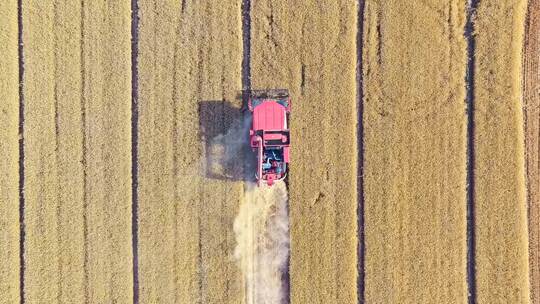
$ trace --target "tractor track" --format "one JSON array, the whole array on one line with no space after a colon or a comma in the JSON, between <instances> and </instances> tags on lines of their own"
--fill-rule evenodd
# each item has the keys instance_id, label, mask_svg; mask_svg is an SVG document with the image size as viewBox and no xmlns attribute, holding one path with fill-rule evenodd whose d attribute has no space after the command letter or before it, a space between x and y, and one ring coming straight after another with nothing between
<instances>
[{"instance_id":1,"label":"tractor track","mask_svg":"<svg viewBox=\"0 0 540 304\"><path fill-rule=\"evenodd\" d=\"M247 103L248 94L251 89L251 27L251 0L242 0L241 11L242 9L242 37L243 49L242 66L241 73L242 75L243 105L246 105Z\"/></svg>"},{"instance_id":2,"label":"tractor track","mask_svg":"<svg viewBox=\"0 0 540 304\"><path fill-rule=\"evenodd\" d=\"M357 295L359 304L365 303L365 243L364 220L364 208L365 204L364 191L364 135L363 116L364 112L363 95L363 58L364 20L365 0L358 0L357 27L356 48L357 56L356 77L357 95L357 112L357 147L358 151L357 160L357 233L358 240L357 249L357 269L358 273L357 284Z\"/></svg>"},{"instance_id":3,"label":"tractor track","mask_svg":"<svg viewBox=\"0 0 540 304\"><path fill-rule=\"evenodd\" d=\"M138 0L132 0L131 3L131 83L131 138L131 167L132 173L131 177L132 199L132 235L133 291L133 304L139 304L139 294L138 239L138 151L138 68L137 64L138 56L138 45L139 41L138 30L139 18L138 14L139 10L138 4Z\"/></svg>"},{"instance_id":4,"label":"tractor track","mask_svg":"<svg viewBox=\"0 0 540 304\"><path fill-rule=\"evenodd\" d=\"M475 204L474 200L475 180L474 174L475 154L475 148L474 144L475 138L474 109L474 95L475 63L475 52L474 23L474 17L478 4L478 0L469 0L467 4L467 18L464 33L467 45L467 64L465 80L466 84L467 127L467 169L466 173L467 185L466 192L467 200L467 206L466 210L467 218L467 276L468 298L468 304L476 304L476 295L475 252L475 219L474 208Z\"/></svg>"},{"instance_id":5,"label":"tractor track","mask_svg":"<svg viewBox=\"0 0 540 304\"><path fill-rule=\"evenodd\" d=\"M25 218L24 214L25 210L25 206L24 185L25 181L24 162L25 158L24 141L24 106L25 106L23 81L24 79L24 57L23 34L22 0L17 0L17 9L18 13L17 17L18 21L18 55L19 77L19 212L20 242L19 246L20 272L20 303L25 304L25 258L24 254L25 248Z\"/></svg>"}]
</instances>

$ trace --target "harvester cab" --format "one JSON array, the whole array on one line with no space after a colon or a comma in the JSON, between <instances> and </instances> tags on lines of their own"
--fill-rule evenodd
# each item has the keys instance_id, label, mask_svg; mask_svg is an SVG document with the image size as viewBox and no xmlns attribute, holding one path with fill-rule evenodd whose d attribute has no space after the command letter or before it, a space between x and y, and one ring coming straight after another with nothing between
<instances>
[{"instance_id":1,"label":"harvester cab","mask_svg":"<svg viewBox=\"0 0 540 304\"><path fill-rule=\"evenodd\" d=\"M270 90L261 90L251 91L248 102L248 107L252 115L252 126L250 130L250 146L257 155L257 171L255 175L259 186L264 183L271 187L275 180L281 180L286 179L289 161L289 155L290 133L288 127L288 118L291 104L289 95L287 90L279 89L274 89Z\"/></svg>"}]
</instances>

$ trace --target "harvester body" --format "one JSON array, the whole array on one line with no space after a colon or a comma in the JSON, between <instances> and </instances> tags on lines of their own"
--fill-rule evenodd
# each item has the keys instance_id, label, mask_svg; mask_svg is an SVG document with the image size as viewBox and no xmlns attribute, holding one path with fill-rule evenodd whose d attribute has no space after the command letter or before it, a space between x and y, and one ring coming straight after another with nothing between
<instances>
[{"instance_id":1,"label":"harvester body","mask_svg":"<svg viewBox=\"0 0 540 304\"><path fill-rule=\"evenodd\" d=\"M277 89L269 90L252 91L248 103L248 107L252 115L252 126L250 130L250 144L257 157L257 169L256 176L258 185L265 183L270 187L277 180L283 180L287 175L289 160L290 133L288 127L288 116L290 112L290 97L286 90Z\"/></svg>"}]
</instances>

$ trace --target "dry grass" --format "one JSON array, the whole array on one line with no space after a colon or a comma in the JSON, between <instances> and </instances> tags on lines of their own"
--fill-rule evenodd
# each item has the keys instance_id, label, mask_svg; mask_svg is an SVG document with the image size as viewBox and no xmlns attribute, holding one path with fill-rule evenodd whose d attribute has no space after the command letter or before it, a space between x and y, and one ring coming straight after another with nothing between
<instances>
[{"instance_id":1,"label":"dry grass","mask_svg":"<svg viewBox=\"0 0 540 304\"><path fill-rule=\"evenodd\" d=\"M218 5L187 1L183 8L180 2L140 1L139 109L140 113L139 144L139 228L141 301L147 303L240 303L243 297L240 270L232 256L235 243L233 230L233 222L242 194L242 182L216 179L207 176L204 158L210 138L227 130L233 119L239 116L240 101L237 96L241 89L240 70L242 54L240 8L240 1L223 1Z\"/></svg>"},{"instance_id":2,"label":"dry grass","mask_svg":"<svg viewBox=\"0 0 540 304\"><path fill-rule=\"evenodd\" d=\"M476 34L477 48L475 52L476 61L475 108L474 120L475 124L475 198L477 293L478 303L527 303L529 299L529 292L527 234L527 212L525 186L521 76L521 55L526 1L509 0L493 2L480 1L476 23Z\"/></svg>"},{"instance_id":3,"label":"dry grass","mask_svg":"<svg viewBox=\"0 0 540 304\"><path fill-rule=\"evenodd\" d=\"M18 85L18 61L17 36L18 32L17 21L17 0L0 1L0 140L0 264L0 303L19 303L19 223L18 160L19 156L18 147L18 114L19 110Z\"/></svg>"},{"instance_id":4,"label":"dry grass","mask_svg":"<svg viewBox=\"0 0 540 304\"><path fill-rule=\"evenodd\" d=\"M23 1L23 8L25 76L24 81L25 113L24 129L25 151L25 216L26 232L25 255L25 298L27 302L85 302L130 301L132 290L131 240L130 133L130 46L129 42L130 6L125 4L111 4L107 7L94 3L87 3L83 8L70 1Z\"/></svg>"},{"instance_id":5,"label":"dry grass","mask_svg":"<svg viewBox=\"0 0 540 304\"><path fill-rule=\"evenodd\" d=\"M539 165L540 113L540 1L536 0L532 0L528 2L528 17L526 26L525 37L523 65L523 85L525 113L525 127L526 159L529 213L529 256L531 291L531 299L533 304L540 304L540 169Z\"/></svg>"},{"instance_id":6,"label":"dry grass","mask_svg":"<svg viewBox=\"0 0 540 304\"><path fill-rule=\"evenodd\" d=\"M366 273L366 303L464 303L467 297L466 272L466 133L465 86L466 46L463 34L465 15L465 0L431 1L430 5L419 3L405 3L401 1L367 1L364 22L365 31L364 46L364 91L365 165L364 169L365 191Z\"/></svg>"},{"instance_id":7,"label":"dry grass","mask_svg":"<svg viewBox=\"0 0 540 304\"><path fill-rule=\"evenodd\" d=\"M289 180L291 239L291 260L290 269L291 303L356 303L356 281L357 277L356 260L357 231L356 224L356 170L357 156L355 135L357 114L355 96L355 63L356 7L353 1L338 1L334 3L317 3L310 1L294 4L290 1L252 1L252 37L251 60L252 88L286 87L292 92L291 134L293 148Z\"/></svg>"}]
</instances>

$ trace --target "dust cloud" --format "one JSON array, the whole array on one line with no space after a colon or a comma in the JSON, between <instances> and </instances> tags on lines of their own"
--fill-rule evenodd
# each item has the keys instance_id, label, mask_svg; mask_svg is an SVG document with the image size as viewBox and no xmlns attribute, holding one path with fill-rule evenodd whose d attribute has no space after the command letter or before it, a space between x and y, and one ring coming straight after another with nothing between
<instances>
[{"instance_id":1,"label":"dust cloud","mask_svg":"<svg viewBox=\"0 0 540 304\"><path fill-rule=\"evenodd\" d=\"M289 253L289 225L287 207L288 198L286 184L279 180L272 187L264 186L258 187L252 183L247 183L243 202L240 207L239 213L234 223L234 230L237 242L237 246L235 250L235 257L239 262L245 281L246 304L279 304L284 302L287 292L282 279L287 266L287 261Z\"/></svg>"},{"instance_id":2,"label":"dust cloud","mask_svg":"<svg viewBox=\"0 0 540 304\"><path fill-rule=\"evenodd\" d=\"M288 197L286 184L282 181L276 181L272 187L264 185L257 187L255 179L256 158L249 145L249 129L251 125L251 119L247 118L234 121L226 133L217 135L209 141L205 155L205 170L208 177L244 182L244 191L239 210L233 226L237 244L234 253L234 258L237 262L243 274L246 304L281 304L286 302L288 290L283 278L287 270L287 264L289 253L289 238Z\"/></svg>"},{"instance_id":3,"label":"dust cloud","mask_svg":"<svg viewBox=\"0 0 540 304\"><path fill-rule=\"evenodd\" d=\"M210 140L206 148L205 157L205 171L207 177L216 178L225 180L246 181L254 178L252 167L254 167L252 163L255 161L254 156L249 145L249 131L251 124L251 119L246 118L241 120L239 119L232 122L230 127L226 133L217 135Z\"/></svg>"}]
</instances>

